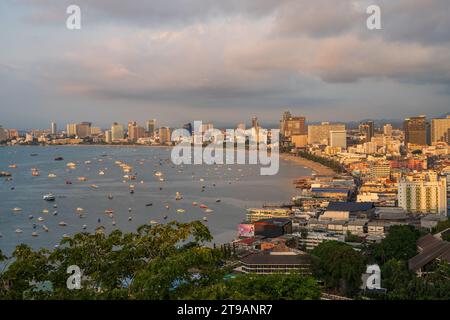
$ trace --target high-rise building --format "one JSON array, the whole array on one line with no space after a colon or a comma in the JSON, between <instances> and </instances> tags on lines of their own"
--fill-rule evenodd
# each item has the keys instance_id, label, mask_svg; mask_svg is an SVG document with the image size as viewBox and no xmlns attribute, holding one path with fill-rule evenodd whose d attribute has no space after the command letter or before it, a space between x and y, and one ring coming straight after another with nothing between
<instances>
[{"instance_id":1,"label":"high-rise building","mask_svg":"<svg viewBox=\"0 0 450 320\"><path fill-rule=\"evenodd\" d=\"M171 135L170 128L168 127L163 127L159 128L159 136L160 144L171 144Z\"/></svg>"},{"instance_id":2,"label":"high-rise building","mask_svg":"<svg viewBox=\"0 0 450 320\"><path fill-rule=\"evenodd\" d=\"M383 132L385 136L392 136L392 132L393 128L391 124L385 124L383 128Z\"/></svg>"},{"instance_id":3,"label":"high-rise building","mask_svg":"<svg viewBox=\"0 0 450 320\"><path fill-rule=\"evenodd\" d=\"M343 124L331 124L327 122L324 122L320 125L309 125L308 128L308 144L322 144L327 145L331 142L329 141L330 135L330 131L345 131L347 127Z\"/></svg>"},{"instance_id":4,"label":"high-rise building","mask_svg":"<svg viewBox=\"0 0 450 320\"><path fill-rule=\"evenodd\" d=\"M85 138L91 136L91 125L93 125L89 122L81 122L81 123L76 125L76 135L80 138Z\"/></svg>"},{"instance_id":5,"label":"high-rise building","mask_svg":"<svg viewBox=\"0 0 450 320\"><path fill-rule=\"evenodd\" d=\"M7 131L1 126L0 127L0 142L5 141L8 139Z\"/></svg>"},{"instance_id":6,"label":"high-rise building","mask_svg":"<svg viewBox=\"0 0 450 320\"><path fill-rule=\"evenodd\" d=\"M116 122L115 121L111 127L111 137L113 142L116 141L118 141L124 139L124 126Z\"/></svg>"},{"instance_id":7,"label":"high-rise building","mask_svg":"<svg viewBox=\"0 0 450 320\"><path fill-rule=\"evenodd\" d=\"M187 123L183 125L183 129L187 130L192 136L193 132L193 127L191 123Z\"/></svg>"},{"instance_id":8,"label":"high-rise building","mask_svg":"<svg viewBox=\"0 0 450 320\"><path fill-rule=\"evenodd\" d=\"M439 119L432 119L431 124L431 142L435 143L436 142L445 142L449 144L450 144L450 115L448 115L447 118Z\"/></svg>"},{"instance_id":9,"label":"high-rise building","mask_svg":"<svg viewBox=\"0 0 450 320\"><path fill-rule=\"evenodd\" d=\"M361 123L359 126L360 134L362 134L365 138L364 142L370 142L375 133L374 122L372 121L368 121Z\"/></svg>"},{"instance_id":10,"label":"high-rise building","mask_svg":"<svg viewBox=\"0 0 450 320\"><path fill-rule=\"evenodd\" d=\"M151 119L146 122L146 128L149 137L154 137L156 128L156 119Z\"/></svg>"},{"instance_id":11,"label":"high-rise building","mask_svg":"<svg viewBox=\"0 0 450 320\"><path fill-rule=\"evenodd\" d=\"M406 118L404 122L405 145L411 144L418 145L428 145L429 130L429 126L426 120L426 116L419 116L417 117Z\"/></svg>"},{"instance_id":12,"label":"high-rise building","mask_svg":"<svg viewBox=\"0 0 450 320\"><path fill-rule=\"evenodd\" d=\"M128 140L136 142L138 139L146 137L145 136L145 129L142 127L138 126L136 121L133 121L128 123Z\"/></svg>"},{"instance_id":13,"label":"high-rise building","mask_svg":"<svg viewBox=\"0 0 450 320\"><path fill-rule=\"evenodd\" d=\"M110 130L106 130L108 131L105 131L105 142L108 143L112 143L112 134Z\"/></svg>"},{"instance_id":14,"label":"high-rise building","mask_svg":"<svg viewBox=\"0 0 450 320\"><path fill-rule=\"evenodd\" d=\"M246 129L246 124L244 123L240 123L237 125L237 129L245 131Z\"/></svg>"},{"instance_id":15,"label":"high-rise building","mask_svg":"<svg viewBox=\"0 0 450 320\"><path fill-rule=\"evenodd\" d=\"M345 148L343 149L347 148L347 134L346 130L331 130L330 133L330 146L332 147Z\"/></svg>"},{"instance_id":16,"label":"high-rise building","mask_svg":"<svg viewBox=\"0 0 450 320\"><path fill-rule=\"evenodd\" d=\"M433 173L418 177L410 176L401 179L398 185L398 197L399 207L401 207L408 212L415 213L424 213L447 214L447 187L446 178L437 176L437 174Z\"/></svg>"},{"instance_id":17,"label":"high-rise building","mask_svg":"<svg viewBox=\"0 0 450 320\"><path fill-rule=\"evenodd\" d=\"M252 118L252 128L257 128L255 129L259 128L258 118L255 116L253 117Z\"/></svg>"},{"instance_id":18,"label":"high-rise building","mask_svg":"<svg viewBox=\"0 0 450 320\"><path fill-rule=\"evenodd\" d=\"M75 136L77 135L77 125L75 124L67 124L67 133L66 133L68 137Z\"/></svg>"},{"instance_id":19,"label":"high-rise building","mask_svg":"<svg viewBox=\"0 0 450 320\"><path fill-rule=\"evenodd\" d=\"M55 122L51 122L51 133L52 135L56 135L57 131L57 124Z\"/></svg>"},{"instance_id":20,"label":"high-rise building","mask_svg":"<svg viewBox=\"0 0 450 320\"><path fill-rule=\"evenodd\" d=\"M307 134L306 123L306 118L304 117L296 117L292 116L290 112L288 111L287 111L283 113L282 119L280 122L280 127L281 135L286 138L290 138L292 136L305 135Z\"/></svg>"}]
</instances>

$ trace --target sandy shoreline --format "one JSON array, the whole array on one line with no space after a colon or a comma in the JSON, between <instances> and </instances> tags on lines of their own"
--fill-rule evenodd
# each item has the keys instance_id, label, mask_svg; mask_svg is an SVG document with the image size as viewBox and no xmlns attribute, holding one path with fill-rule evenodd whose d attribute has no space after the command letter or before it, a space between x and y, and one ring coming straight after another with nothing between
<instances>
[{"instance_id":1,"label":"sandy shoreline","mask_svg":"<svg viewBox=\"0 0 450 320\"><path fill-rule=\"evenodd\" d=\"M287 154L281 154L280 157L284 160L292 161L299 165L306 167L314 171L315 174L320 175L326 175L333 176L336 174L332 169L321 164L301 157Z\"/></svg>"}]
</instances>

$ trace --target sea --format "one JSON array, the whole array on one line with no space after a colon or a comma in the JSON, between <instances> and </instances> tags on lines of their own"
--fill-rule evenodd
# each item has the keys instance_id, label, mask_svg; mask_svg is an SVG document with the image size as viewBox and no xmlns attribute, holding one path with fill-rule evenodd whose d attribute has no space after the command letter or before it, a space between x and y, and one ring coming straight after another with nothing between
<instances>
[{"instance_id":1,"label":"sea","mask_svg":"<svg viewBox=\"0 0 450 320\"><path fill-rule=\"evenodd\" d=\"M297 177L311 174L311 170L281 158L279 172L273 176L261 176L260 165L174 165L170 159L171 148L162 147L106 146L13 146L0 148L0 171L12 172L12 179L0 178L0 250L5 254L10 254L18 244L24 243L35 249L44 248L50 249L59 244L64 235L70 236L80 232L94 232L100 226L104 227L106 234L116 229L126 232L136 231L139 226L152 222L165 223L172 221L186 222L199 220L206 224L214 238L212 243L219 245L237 238L237 225L245 219L246 209L271 204L288 203L297 193L292 181ZM120 163L133 167L128 175L135 175L135 180L127 179ZM54 202L43 201L43 195L51 193L56 197ZM209 213L198 206L204 204L213 211ZM39 176L32 176L32 168L39 171ZM106 214L105 210L113 210L113 218ZM176 200L177 191L182 199ZM59 157L64 160L55 161ZM17 233L17 228L23 232ZM20 212L13 209L20 208Z\"/></svg>"}]
</instances>

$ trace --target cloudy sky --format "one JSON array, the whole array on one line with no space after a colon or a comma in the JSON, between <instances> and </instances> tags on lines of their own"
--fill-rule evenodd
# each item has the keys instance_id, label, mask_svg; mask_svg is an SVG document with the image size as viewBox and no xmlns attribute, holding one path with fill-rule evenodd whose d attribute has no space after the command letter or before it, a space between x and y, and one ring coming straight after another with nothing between
<instances>
[{"instance_id":1,"label":"cloudy sky","mask_svg":"<svg viewBox=\"0 0 450 320\"><path fill-rule=\"evenodd\" d=\"M286 108L296 115L305 115L309 121L350 121L368 118L402 118L413 115L439 116L450 111L450 5L446 0L143 0L1 0L0 8L0 126L20 128L46 128L53 119L62 127L67 123L88 120L105 128L113 121L137 120L143 124L145 119L157 118L161 125L177 126L191 120L211 121L221 125L234 124L257 114L263 124L275 123ZM382 30L369 31L366 26L366 7L375 3L382 8ZM74 3L81 7L82 30L71 31L66 28L66 7Z\"/></svg>"}]
</instances>

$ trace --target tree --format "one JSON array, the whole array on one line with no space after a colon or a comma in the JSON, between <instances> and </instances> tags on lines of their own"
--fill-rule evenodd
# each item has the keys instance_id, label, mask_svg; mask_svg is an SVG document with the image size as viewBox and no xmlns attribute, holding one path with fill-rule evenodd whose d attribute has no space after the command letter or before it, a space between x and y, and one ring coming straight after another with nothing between
<instances>
[{"instance_id":1,"label":"tree","mask_svg":"<svg viewBox=\"0 0 450 320\"><path fill-rule=\"evenodd\" d=\"M188 297L194 299L216 299L225 300L229 299L242 300L306 300L319 299L321 292L316 280L309 276L305 276L298 274L277 274L265 275L248 274L239 276L234 279L218 282L217 284L195 291Z\"/></svg>"},{"instance_id":2,"label":"tree","mask_svg":"<svg viewBox=\"0 0 450 320\"><path fill-rule=\"evenodd\" d=\"M390 299L410 299L410 292L408 289L408 284L413 280L415 275L408 270L407 263L404 261L394 259L390 259L383 265L381 269L382 281L382 287L387 289L388 297Z\"/></svg>"},{"instance_id":3,"label":"tree","mask_svg":"<svg viewBox=\"0 0 450 320\"><path fill-rule=\"evenodd\" d=\"M406 261L417 254L417 249L416 242L420 236L420 232L412 226L408 225L402 225L400 226L393 226L389 229L389 233L385 239L384 238L380 244L374 246L373 251L374 258L379 262L383 263L391 259L403 260Z\"/></svg>"},{"instance_id":4,"label":"tree","mask_svg":"<svg viewBox=\"0 0 450 320\"><path fill-rule=\"evenodd\" d=\"M324 241L312 251L312 254L318 258L315 263L315 272L318 277L323 280L326 287L332 289L338 290L341 294L353 295L359 290L361 283L361 276L365 269L365 260L361 254L353 249L352 247L344 243L336 241Z\"/></svg>"},{"instance_id":5,"label":"tree","mask_svg":"<svg viewBox=\"0 0 450 320\"><path fill-rule=\"evenodd\" d=\"M438 233L443 231L449 228L450 228L450 218L446 219L448 220L440 221L438 222L437 226L433 229L433 233Z\"/></svg>"}]
</instances>

